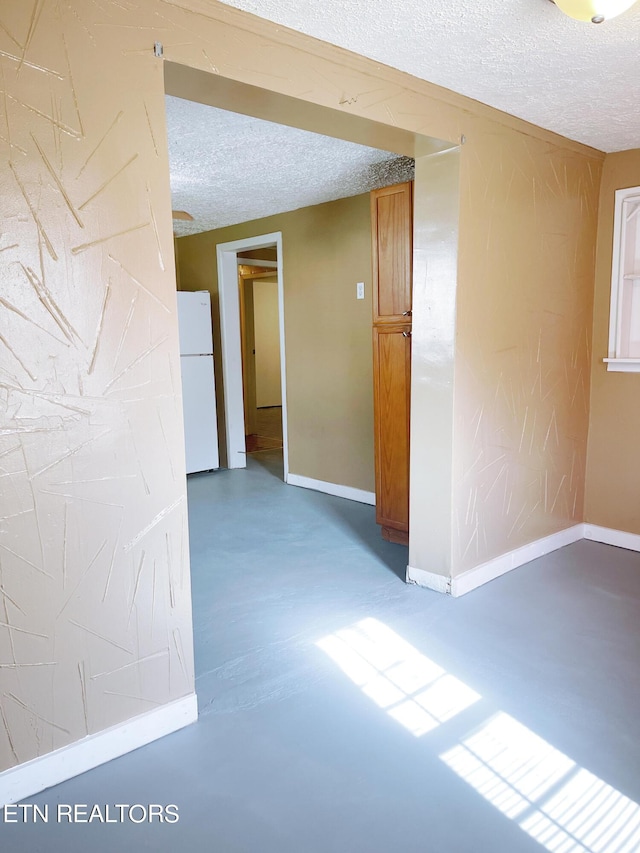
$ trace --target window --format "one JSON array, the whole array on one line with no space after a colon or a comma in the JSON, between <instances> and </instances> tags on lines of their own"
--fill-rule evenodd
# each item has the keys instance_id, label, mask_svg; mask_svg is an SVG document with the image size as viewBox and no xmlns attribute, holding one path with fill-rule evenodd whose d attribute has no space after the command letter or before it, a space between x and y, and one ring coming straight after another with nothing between
<instances>
[{"instance_id":1,"label":"window","mask_svg":"<svg viewBox=\"0 0 640 853\"><path fill-rule=\"evenodd\" d=\"M608 358L604 359L609 371L640 372L640 186L615 191L615 207L611 298L609 347Z\"/></svg>"}]
</instances>

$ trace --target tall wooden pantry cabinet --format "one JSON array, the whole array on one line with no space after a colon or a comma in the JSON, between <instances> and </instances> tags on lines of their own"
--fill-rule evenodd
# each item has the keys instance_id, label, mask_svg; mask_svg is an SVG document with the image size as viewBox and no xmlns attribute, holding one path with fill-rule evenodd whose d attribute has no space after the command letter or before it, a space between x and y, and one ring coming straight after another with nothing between
<instances>
[{"instance_id":1,"label":"tall wooden pantry cabinet","mask_svg":"<svg viewBox=\"0 0 640 853\"><path fill-rule=\"evenodd\" d=\"M373 293L374 396L375 466L376 492L376 522L381 525L383 539L407 545L409 526L409 450L412 292L413 183L407 182L371 192Z\"/></svg>"}]
</instances>

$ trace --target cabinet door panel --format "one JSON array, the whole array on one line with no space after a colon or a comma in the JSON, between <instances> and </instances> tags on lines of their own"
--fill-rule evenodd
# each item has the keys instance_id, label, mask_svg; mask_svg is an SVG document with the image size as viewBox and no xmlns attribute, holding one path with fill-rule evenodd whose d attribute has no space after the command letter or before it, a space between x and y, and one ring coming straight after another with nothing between
<instances>
[{"instance_id":1,"label":"cabinet door panel","mask_svg":"<svg viewBox=\"0 0 640 853\"><path fill-rule=\"evenodd\" d=\"M411 347L410 326L405 325L381 325L374 327L374 376L376 499L376 519L378 524L398 530L408 531L409 508L409 436Z\"/></svg>"},{"instance_id":2,"label":"cabinet door panel","mask_svg":"<svg viewBox=\"0 0 640 853\"><path fill-rule=\"evenodd\" d=\"M401 184L373 191L371 195L372 221L372 242L374 322L399 322L406 318L411 310L412 256L412 182Z\"/></svg>"}]
</instances>

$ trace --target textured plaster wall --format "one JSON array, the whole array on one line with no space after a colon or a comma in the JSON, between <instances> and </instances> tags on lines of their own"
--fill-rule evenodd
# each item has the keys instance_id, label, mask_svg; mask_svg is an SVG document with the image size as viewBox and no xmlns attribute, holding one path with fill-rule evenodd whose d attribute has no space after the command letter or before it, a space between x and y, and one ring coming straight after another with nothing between
<instances>
[{"instance_id":1,"label":"textured plaster wall","mask_svg":"<svg viewBox=\"0 0 640 853\"><path fill-rule=\"evenodd\" d=\"M640 432L640 374L608 372L602 360L608 353L609 312L611 281L614 205L615 189L640 186L640 149L607 155L605 159L600 196L593 331L593 355L591 367L591 419L590 423L585 520L591 523L640 535L640 458L638 452L638 436Z\"/></svg>"},{"instance_id":2,"label":"textured plaster wall","mask_svg":"<svg viewBox=\"0 0 640 853\"><path fill-rule=\"evenodd\" d=\"M181 289L209 289L212 293L216 339L220 340L215 245L281 230L283 238L284 303L289 451L289 468L292 473L369 491L374 491L372 371L371 232L369 194L364 194L212 231L177 239ZM357 281L365 281L365 300L356 300ZM223 376L218 347L216 366L216 382ZM219 421L219 435L225 432Z\"/></svg>"},{"instance_id":3,"label":"textured plaster wall","mask_svg":"<svg viewBox=\"0 0 640 853\"><path fill-rule=\"evenodd\" d=\"M173 253L163 118L162 68L132 52L131 31L112 25L116 17L124 24L140 23L115 5L102 12L92 3L38 2L4 2L0 11L0 194L2 198L0 269L0 769L15 765L193 692L192 632Z\"/></svg>"},{"instance_id":4,"label":"textured plaster wall","mask_svg":"<svg viewBox=\"0 0 640 853\"><path fill-rule=\"evenodd\" d=\"M454 574L583 520L585 463L587 445L593 284L600 160L578 157L572 150L521 134L497 134L485 126L473 133L473 151L463 156L460 230L462 234L459 271L455 405L453 556Z\"/></svg>"},{"instance_id":5,"label":"textured plaster wall","mask_svg":"<svg viewBox=\"0 0 640 853\"><path fill-rule=\"evenodd\" d=\"M587 280L591 268L599 155L454 94L207 0L73 0L5 0L0 11L0 191L4 205L0 248L0 465L2 469L0 572L0 768L9 767L193 691L193 678L178 360L162 63L152 55L153 41L163 41L168 59L380 122L456 142L465 134L461 157L462 180L458 347L460 355L454 459L458 461L456 512L462 526L464 561L479 560L564 525L581 503L572 503L584 461L586 386L581 372L590 332ZM505 467L511 485L498 509L481 488L491 464ZM546 457L550 474L543 492L541 464ZM508 306L517 319L515 332L505 314Z\"/></svg>"}]
</instances>

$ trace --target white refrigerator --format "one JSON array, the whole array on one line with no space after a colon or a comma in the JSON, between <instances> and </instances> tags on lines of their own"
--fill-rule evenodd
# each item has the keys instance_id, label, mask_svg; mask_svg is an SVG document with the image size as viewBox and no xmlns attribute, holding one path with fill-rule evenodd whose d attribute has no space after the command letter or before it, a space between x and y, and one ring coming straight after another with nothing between
<instances>
[{"instance_id":1,"label":"white refrigerator","mask_svg":"<svg viewBox=\"0 0 640 853\"><path fill-rule=\"evenodd\" d=\"M186 454L186 472L191 473L219 468L218 440L217 425L210 296L209 291L193 292L178 291L177 295L178 301L178 311L184 422Z\"/></svg>"}]
</instances>

